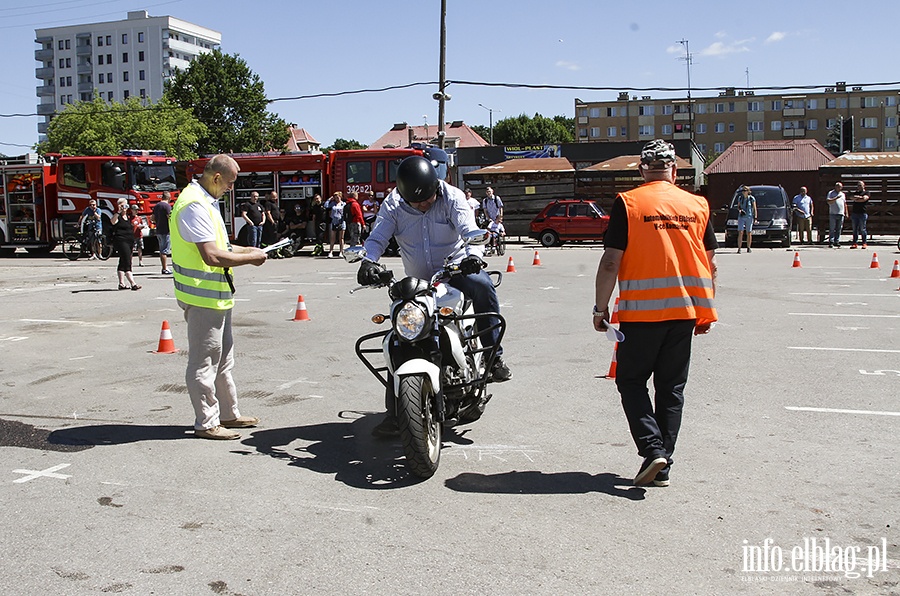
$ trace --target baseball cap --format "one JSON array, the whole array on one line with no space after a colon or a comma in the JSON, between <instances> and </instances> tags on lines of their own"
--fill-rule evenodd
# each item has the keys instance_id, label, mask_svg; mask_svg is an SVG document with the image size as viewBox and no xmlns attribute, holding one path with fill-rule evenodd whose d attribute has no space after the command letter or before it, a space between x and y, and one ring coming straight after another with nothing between
<instances>
[{"instance_id":1,"label":"baseball cap","mask_svg":"<svg viewBox=\"0 0 900 596\"><path fill-rule=\"evenodd\" d=\"M675 162L675 151L673 145L661 139L657 139L647 143L643 148L641 154L641 160L642 168L647 169L665 169Z\"/></svg>"}]
</instances>

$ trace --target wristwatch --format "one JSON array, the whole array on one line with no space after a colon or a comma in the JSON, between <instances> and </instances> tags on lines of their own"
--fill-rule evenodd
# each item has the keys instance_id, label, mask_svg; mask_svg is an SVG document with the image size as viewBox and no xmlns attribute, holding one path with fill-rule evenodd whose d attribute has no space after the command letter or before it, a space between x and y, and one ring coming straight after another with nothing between
<instances>
[{"instance_id":1,"label":"wristwatch","mask_svg":"<svg viewBox=\"0 0 900 596\"><path fill-rule=\"evenodd\" d=\"M592 315L595 317L602 317L609 311L608 307L607 307L602 310L598 310L598 308L595 304L593 307Z\"/></svg>"}]
</instances>

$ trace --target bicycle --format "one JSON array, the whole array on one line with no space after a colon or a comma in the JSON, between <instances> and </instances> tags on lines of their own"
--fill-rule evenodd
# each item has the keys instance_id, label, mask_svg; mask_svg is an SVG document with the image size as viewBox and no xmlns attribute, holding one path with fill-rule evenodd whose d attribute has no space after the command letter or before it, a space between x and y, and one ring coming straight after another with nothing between
<instances>
[{"instance_id":1,"label":"bicycle","mask_svg":"<svg viewBox=\"0 0 900 596\"><path fill-rule=\"evenodd\" d=\"M501 235L491 231L491 237L489 243L485 246L484 255L487 256L491 256L495 255L502 256L505 254L506 244L506 238L505 234Z\"/></svg>"},{"instance_id":2,"label":"bicycle","mask_svg":"<svg viewBox=\"0 0 900 596\"><path fill-rule=\"evenodd\" d=\"M67 236L62 244L62 249L65 256L70 260L74 261L83 256L89 258L92 254L91 245L93 242L93 238L89 237L86 242L83 235L81 233ZM112 246L107 240L104 234L99 234L96 240L99 244L98 256L100 260L107 260L110 256L112 252Z\"/></svg>"}]
</instances>

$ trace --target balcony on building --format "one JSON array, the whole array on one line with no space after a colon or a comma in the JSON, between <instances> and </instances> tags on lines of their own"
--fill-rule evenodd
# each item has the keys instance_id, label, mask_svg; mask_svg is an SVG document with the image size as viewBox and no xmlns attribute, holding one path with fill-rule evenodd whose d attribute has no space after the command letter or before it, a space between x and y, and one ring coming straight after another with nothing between
<instances>
[{"instance_id":1,"label":"balcony on building","mask_svg":"<svg viewBox=\"0 0 900 596\"><path fill-rule=\"evenodd\" d=\"M674 132L672 138L675 139L690 139L691 137L691 133L689 132Z\"/></svg>"},{"instance_id":2,"label":"balcony on building","mask_svg":"<svg viewBox=\"0 0 900 596\"><path fill-rule=\"evenodd\" d=\"M44 104L39 104L37 108L37 113L42 116L51 115L56 112L56 107L55 103L46 103Z\"/></svg>"},{"instance_id":3,"label":"balcony on building","mask_svg":"<svg viewBox=\"0 0 900 596\"><path fill-rule=\"evenodd\" d=\"M578 119L578 124L587 124L588 122L588 117L586 116L579 116Z\"/></svg>"},{"instance_id":4,"label":"balcony on building","mask_svg":"<svg viewBox=\"0 0 900 596\"><path fill-rule=\"evenodd\" d=\"M90 80L85 82L77 82L77 91L80 93L91 93L94 88L93 84Z\"/></svg>"},{"instance_id":5,"label":"balcony on building","mask_svg":"<svg viewBox=\"0 0 900 596\"><path fill-rule=\"evenodd\" d=\"M80 75L83 74L91 74L93 71L91 63L79 63L76 68L76 73Z\"/></svg>"},{"instance_id":6,"label":"balcony on building","mask_svg":"<svg viewBox=\"0 0 900 596\"><path fill-rule=\"evenodd\" d=\"M39 134L46 134L48 129L48 122L39 122L38 125L37 129Z\"/></svg>"},{"instance_id":7,"label":"balcony on building","mask_svg":"<svg viewBox=\"0 0 900 596\"><path fill-rule=\"evenodd\" d=\"M783 131L783 138L802 138L806 136L805 134L806 130L803 128L784 128Z\"/></svg>"},{"instance_id":8,"label":"balcony on building","mask_svg":"<svg viewBox=\"0 0 900 596\"><path fill-rule=\"evenodd\" d=\"M180 54L197 55L203 48L197 45L181 40L170 37L163 40L163 50L170 50Z\"/></svg>"},{"instance_id":9,"label":"balcony on building","mask_svg":"<svg viewBox=\"0 0 900 596\"><path fill-rule=\"evenodd\" d=\"M35 60L42 62L52 61L54 57L54 51L52 48L46 49L43 48L35 50Z\"/></svg>"},{"instance_id":10,"label":"balcony on building","mask_svg":"<svg viewBox=\"0 0 900 596\"><path fill-rule=\"evenodd\" d=\"M37 86L37 96L41 97L42 96L55 96L56 88L54 84L47 85Z\"/></svg>"},{"instance_id":11,"label":"balcony on building","mask_svg":"<svg viewBox=\"0 0 900 596\"><path fill-rule=\"evenodd\" d=\"M783 117L805 117L805 108L783 108Z\"/></svg>"},{"instance_id":12,"label":"balcony on building","mask_svg":"<svg viewBox=\"0 0 900 596\"><path fill-rule=\"evenodd\" d=\"M673 120L677 122L685 122L691 120L691 114L688 112L675 112L673 115Z\"/></svg>"},{"instance_id":13,"label":"balcony on building","mask_svg":"<svg viewBox=\"0 0 900 596\"><path fill-rule=\"evenodd\" d=\"M53 79L55 76L55 68L52 66L48 67L36 68L35 74L36 78L41 79Z\"/></svg>"}]
</instances>

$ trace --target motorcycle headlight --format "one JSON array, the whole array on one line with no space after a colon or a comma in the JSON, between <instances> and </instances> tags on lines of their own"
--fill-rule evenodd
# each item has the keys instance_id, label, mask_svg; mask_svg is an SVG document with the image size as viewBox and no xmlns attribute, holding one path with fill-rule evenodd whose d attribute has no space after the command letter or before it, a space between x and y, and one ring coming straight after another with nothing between
<instances>
[{"instance_id":1,"label":"motorcycle headlight","mask_svg":"<svg viewBox=\"0 0 900 596\"><path fill-rule=\"evenodd\" d=\"M729 226L737 226L737 219L727 219L726 221L726 225Z\"/></svg>"},{"instance_id":2,"label":"motorcycle headlight","mask_svg":"<svg viewBox=\"0 0 900 596\"><path fill-rule=\"evenodd\" d=\"M406 302L398 311L395 317L394 327L398 335L402 338L408 341L412 341L418 338L422 333L426 325L428 317L421 306L414 302Z\"/></svg>"},{"instance_id":3,"label":"motorcycle headlight","mask_svg":"<svg viewBox=\"0 0 900 596\"><path fill-rule=\"evenodd\" d=\"M772 226L777 227L786 227L787 225L787 219L781 218L776 218L772 220Z\"/></svg>"}]
</instances>

